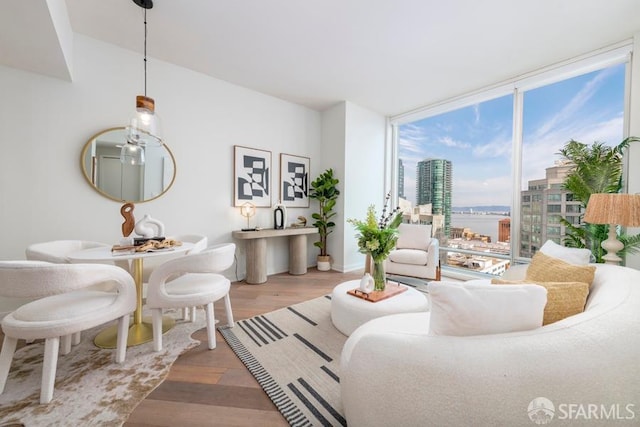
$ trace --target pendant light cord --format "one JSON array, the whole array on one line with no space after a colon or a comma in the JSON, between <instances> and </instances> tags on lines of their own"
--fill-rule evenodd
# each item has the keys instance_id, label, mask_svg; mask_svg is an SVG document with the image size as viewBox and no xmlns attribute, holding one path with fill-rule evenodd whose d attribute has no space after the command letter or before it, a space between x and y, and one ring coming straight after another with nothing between
<instances>
[{"instance_id":1,"label":"pendant light cord","mask_svg":"<svg viewBox=\"0 0 640 427\"><path fill-rule=\"evenodd\" d=\"M147 10L145 7L144 12L144 95L146 98L147 94Z\"/></svg>"}]
</instances>

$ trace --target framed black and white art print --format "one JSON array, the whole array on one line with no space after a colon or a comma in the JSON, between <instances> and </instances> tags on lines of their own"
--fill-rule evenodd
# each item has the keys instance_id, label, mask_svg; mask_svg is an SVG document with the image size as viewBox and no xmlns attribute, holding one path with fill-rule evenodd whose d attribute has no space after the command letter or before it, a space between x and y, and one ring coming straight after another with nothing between
<instances>
[{"instance_id":1,"label":"framed black and white art print","mask_svg":"<svg viewBox=\"0 0 640 427\"><path fill-rule=\"evenodd\" d=\"M234 148L234 206L237 207L249 202L258 207L271 207L271 194L270 190L271 172L271 152L263 150L245 147L236 145Z\"/></svg>"},{"instance_id":2,"label":"framed black and white art print","mask_svg":"<svg viewBox=\"0 0 640 427\"><path fill-rule=\"evenodd\" d=\"M310 160L308 157L304 157L281 153L280 156L280 200L283 205L287 207L309 207L309 186Z\"/></svg>"}]
</instances>

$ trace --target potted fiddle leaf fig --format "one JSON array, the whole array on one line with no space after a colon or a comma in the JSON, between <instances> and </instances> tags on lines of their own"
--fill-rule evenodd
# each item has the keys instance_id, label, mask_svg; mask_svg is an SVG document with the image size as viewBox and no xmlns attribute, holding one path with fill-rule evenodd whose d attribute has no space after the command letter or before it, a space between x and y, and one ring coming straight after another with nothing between
<instances>
[{"instance_id":1,"label":"potted fiddle leaf fig","mask_svg":"<svg viewBox=\"0 0 640 427\"><path fill-rule=\"evenodd\" d=\"M333 170L330 168L321 173L311 184L310 198L318 200L319 206L318 212L311 214L314 221L313 226L318 228L319 240L313 244L321 250L317 259L317 268L321 271L327 271L331 269L330 256L327 252L327 238L336 224L331 219L337 214L334 210L335 205L340 192L337 187L339 180L334 177Z\"/></svg>"}]
</instances>

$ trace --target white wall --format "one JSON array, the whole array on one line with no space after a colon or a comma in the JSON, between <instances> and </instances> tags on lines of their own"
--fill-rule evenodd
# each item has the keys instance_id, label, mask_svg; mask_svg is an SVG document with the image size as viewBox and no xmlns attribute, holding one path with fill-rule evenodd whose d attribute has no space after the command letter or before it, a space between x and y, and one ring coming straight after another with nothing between
<instances>
[{"instance_id":1,"label":"white wall","mask_svg":"<svg viewBox=\"0 0 640 427\"><path fill-rule=\"evenodd\" d=\"M334 170L334 176L339 179L338 189L341 193L337 200L335 208L336 215L333 219L336 226L327 238L327 253L332 257L332 269L342 271L344 262L344 249L343 245L344 235L345 178L345 155L346 125L345 121L346 113L346 103L342 102L322 112L322 161L318 170L314 170L314 178L321 172L330 168ZM318 210L318 201L312 201L314 209ZM317 247L314 253L318 254Z\"/></svg>"},{"instance_id":2,"label":"white wall","mask_svg":"<svg viewBox=\"0 0 640 427\"><path fill-rule=\"evenodd\" d=\"M332 269L340 271L352 271L364 268L364 255L359 254L355 237L356 232L353 226L346 221L350 218L364 219L368 205L375 203L378 209L382 208L384 189L385 153L385 135L386 119L382 116L351 103L344 101L323 112L322 117L322 169L333 168L336 175L340 180L339 188L341 194L336 204L335 228L328 238L328 251L332 257Z\"/></svg>"},{"instance_id":3,"label":"white wall","mask_svg":"<svg viewBox=\"0 0 640 427\"><path fill-rule=\"evenodd\" d=\"M629 125L629 135L640 137L640 60L637 55L632 56L631 71L631 87L629 115L628 123ZM628 193L636 194L640 193L640 161L640 142L632 142L627 152L626 184ZM628 254L625 258L625 265L636 269L640 269L640 253ZM640 32L634 36L633 52L636 53L640 52ZM626 233L633 234L640 233L640 228L629 228Z\"/></svg>"},{"instance_id":4,"label":"white wall","mask_svg":"<svg viewBox=\"0 0 640 427\"><path fill-rule=\"evenodd\" d=\"M344 235L343 244L344 258L342 271L351 271L364 268L365 255L359 253L355 237L356 233L354 227L345 220L352 218L365 220L367 207L374 203L377 211L379 215L384 203L385 161L385 138L386 118L347 101L346 105L345 170L345 193L349 196L344 198Z\"/></svg>"},{"instance_id":5,"label":"white wall","mask_svg":"<svg viewBox=\"0 0 640 427\"><path fill-rule=\"evenodd\" d=\"M0 237L0 259L22 259L27 244L56 239L85 239L114 243L118 241L123 220L119 212L121 204L102 197L85 182L80 165L80 153L85 141L102 129L125 125L138 94L143 90L142 55L74 34L73 83L0 66L0 150L3 162L0 171ZM173 187L160 199L136 205L134 213L139 219L147 212L165 223L166 234L200 233L208 236L212 244L231 240L230 232L246 225L237 208L232 207L233 145L243 145L272 151L272 202L278 201L279 152L311 157L312 174L319 170L314 166L321 164L320 135L321 116L318 112L166 63L148 58L148 95L156 99L156 110L162 120L165 139L177 159L177 175ZM288 243L284 237L269 240L268 275L287 270ZM253 220L260 227L273 227L272 209L262 208ZM244 243L239 242L238 276L244 278ZM313 205L308 209L289 209L289 219L304 215L309 218ZM316 252L309 238L309 265L315 265Z\"/></svg>"}]
</instances>

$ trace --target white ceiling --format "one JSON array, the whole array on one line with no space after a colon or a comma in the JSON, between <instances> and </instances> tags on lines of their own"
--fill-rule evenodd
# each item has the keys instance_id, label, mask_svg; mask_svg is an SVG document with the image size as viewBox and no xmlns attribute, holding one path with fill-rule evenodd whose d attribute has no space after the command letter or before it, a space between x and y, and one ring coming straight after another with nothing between
<instances>
[{"instance_id":1,"label":"white ceiling","mask_svg":"<svg viewBox=\"0 0 640 427\"><path fill-rule=\"evenodd\" d=\"M153 9L148 10L148 55L280 98L321 110L342 100L347 100L385 115L395 115L517 76L630 38L640 30L640 0L260 0L155 0ZM130 0L66 0L72 31L142 53L143 11ZM48 32L35 29L21 37L46 38ZM41 3L47 0L12 0L7 3ZM0 15L7 6L0 2Z\"/></svg>"}]
</instances>

